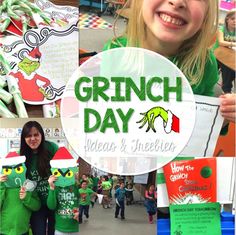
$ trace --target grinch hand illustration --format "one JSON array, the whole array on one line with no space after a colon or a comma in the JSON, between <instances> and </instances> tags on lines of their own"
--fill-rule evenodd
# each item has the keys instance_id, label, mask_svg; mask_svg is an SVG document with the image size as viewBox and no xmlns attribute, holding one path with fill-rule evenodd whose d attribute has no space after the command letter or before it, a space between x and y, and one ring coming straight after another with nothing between
<instances>
[{"instance_id":1,"label":"grinch hand illustration","mask_svg":"<svg viewBox=\"0 0 236 235\"><path fill-rule=\"evenodd\" d=\"M18 71L16 72L12 72L8 75L10 75L16 79L17 79L19 88L22 94L22 98L26 101L37 102L43 101L45 97L47 98L45 91L46 87L47 87L51 84L49 79L46 78L40 75L35 72L40 66L40 62L41 54L38 47L36 47L19 62L18 67Z\"/></svg>"},{"instance_id":2,"label":"grinch hand illustration","mask_svg":"<svg viewBox=\"0 0 236 235\"><path fill-rule=\"evenodd\" d=\"M155 133L156 131L154 125L156 118L160 117L163 119L163 123L164 129L167 134L171 133L171 131L173 131L177 133L179 133L180 130L179 125L179 118L173 114L170 110L166 110L163 108L159 106L158 107L154 107L144 113L139 113L144 116L141 120L137 121L137 123L141 123L141 126L138 128L142 128L146 123L148 123L148 127L146 131L147 133L150 129L151 128Z\"/></svg>"}]
</instances>

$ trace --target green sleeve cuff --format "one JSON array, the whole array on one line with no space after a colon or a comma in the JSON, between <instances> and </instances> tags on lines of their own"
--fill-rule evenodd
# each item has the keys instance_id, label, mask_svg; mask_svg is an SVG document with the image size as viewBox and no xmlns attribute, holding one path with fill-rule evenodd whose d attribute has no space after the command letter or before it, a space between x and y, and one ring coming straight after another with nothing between
<instances>
[{"instance_id":1,"label":"green sleeve cuff","mask_svg":"<svg viewBox=\"0 0 236 235\"><path fill-rule=\"evenodd\" d=\"M30 203L29 202L31 198L31 192L26 192L26 196L22 201L26 203Z\"/></svg>"}]
</instances>

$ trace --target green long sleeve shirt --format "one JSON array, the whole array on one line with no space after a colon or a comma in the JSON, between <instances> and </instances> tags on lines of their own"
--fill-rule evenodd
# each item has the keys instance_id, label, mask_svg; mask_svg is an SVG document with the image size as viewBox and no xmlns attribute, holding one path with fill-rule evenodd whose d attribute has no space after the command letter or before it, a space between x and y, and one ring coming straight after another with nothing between
<instances>
[{"instance_id":1,"label":"green long sleeve shirt","mask_svg":"<svg viewBox=\"0 0 236 235\"><path fill-rule=\"evenodd\" d=\"M1 210L0 225L0 233L8 235L19 235L25 233L29 230L29 226L30 218L32 211L36 211L40 209L41 204L36 192L27 192L26 196L22 201L19 197L20 188L6 188L4 184L0 182L0 206Z\"/></svg>"},{"instance_id":2,"label":"green long sleeve shirt","mask_svg":"<svg viewBox=\"0 0 236 235\"><path fill-rule=\"evenodd\" d=\"M47 200L47 205L49 209L54 210L55 210L55 221L56 219L55 228L57 230L66 233L79 232L79 226L78 222L74 218L73 220L74 215L73 210L78 210L79 203L78 198L78 188L75 186L69 186L67 187L58 187L54 190L49 189L49 192Z\"/></svg>"}]
</instances>

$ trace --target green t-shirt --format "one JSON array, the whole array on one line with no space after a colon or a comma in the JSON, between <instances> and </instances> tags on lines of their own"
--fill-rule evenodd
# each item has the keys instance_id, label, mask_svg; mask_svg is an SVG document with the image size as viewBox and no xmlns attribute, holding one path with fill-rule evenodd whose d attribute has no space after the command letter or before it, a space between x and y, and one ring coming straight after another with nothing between
<instances>
[{"instance_id":1,"label":"green t-shirt","mask_svg":"<svg viewBox=\"0 0 236 235\"><path fill-rule=\"evenodd\" d=\"M102 189L105 190L110 190L112 186L110 182L108 181L103 181L101 185L102 185Z\"/></svg>"},{"instance_id":2,"label":"green t-shirt","mask_svg":"<svg viewBox=\"0 0 236 235\"><path fill-rule=\"evenodd\" d=\"M74 184L73 186L63 187L58 187L57 186L55 190L49 190L47 201L48 208L52 210L55 210L55 229L61 232L67 233L78 232L79 232L79 226L78 222L74 219L73 220L74 215L73 211L78 209L79 204L78 201L79 196L78 193L78 189Z\"/></svg>"},{"instance_id":3,"label":"green t-shirt","mask_svg":"<svg viewBox=\"0 0 236 235\"><path fill-rule=\"evenodd\" d=\"M209 58L206 63L203 77L201 81L198 85L193 85L192 88L194 94L208 96L214 96L214 87L218 80L218 69L216 59L212 51L210 49L209 52ZM125 47L127 44L127 38L123 37L119 37L115 42L111 40L106 43L104 47L104 50L106 50L114 48ZM170 60L174 63L175 59L173 56Z\"/></svg>"},{"instance_id":4,"label":"green t-shirt","mask_svg":"<svg viewBox=\"0 0 236 235\"><path fill-rule=\"evenodd\" d=\"M37 154L33 154L30 159L29 165L27 168L27 169L29 173L29 179L37 182L37 185L36 190L43 205L47 205L46 204L48 193L48 177L42 178L39 174L39 173L37 169L37 160L38 156ZM48 150L49 154L48 159L49 157L49 161L51 160L58 149L58 147L55 143L47 141L45 141L45 145L47 150Z\"/></svg>"},{"instance_id":5,"label":"green t-shirt","mask_svg":"<svg viewBox=\"0 0 236 235\"><path fill-rule=\"evenodd\" d=\"M228 29L224 26L221 26L219 30L223 32L224 38L225 41L232 42L236 42L236 31L231 32L227 30Z\"/></svg>"},{"instance_id":6,"label":"green t-shirt","mask_svg":"<svg viewBox=\"0 0 236 235\"><path fill-rule=\"evenodd\" d=\"M93 180L93 187L98 187L99 178L98 177L94 177Z\"/></svg>"},{"instance_id":7,"label":"green t-shirt","mask_svg":"<svg viewBox=\"0 0 236 235\"><path fill-rule=\"evenodd\" d=\"M92 189L93 187L93 179L92 178L88 178L88 187Z\"/></svg>"},{"instance_id":8,"label":"green t-shirt","mask_svg":"<svg viewBox=\"0 0 236 235\"><path fill-rule=\"evenodd\" d=\"M95 192L92 189L88 188L85 189L81 188L79 190L79 205L83 205L82 206L86 205L90 205L91 201L91 195Z\"/></svg>"},{"instance_id":9,"label":"green t-shirt","mask_svg":"<svg viewBox=\"0 0 236 235\"><path fill-rule=\"evenodd\" d=\"M108 180L110 183L112 187L113 185L113 180L114 179L110 178Z\"/></svg>"},{"instance_id":10,"label":"green t-shirt","mask_svg":"<svg viewBox=\"0 0 236 235\"><path fill-rule=\"evenodd\" d=\"M226 28L225 26L220 26L219 28L219 32L220 31L222 32L224 36L224 40L228 42L236 42L236 31L232 32L229 32ZM213 51L219 47L219 41L217 37L216 41L212 47Z\"/></svg>"}]
</instances>

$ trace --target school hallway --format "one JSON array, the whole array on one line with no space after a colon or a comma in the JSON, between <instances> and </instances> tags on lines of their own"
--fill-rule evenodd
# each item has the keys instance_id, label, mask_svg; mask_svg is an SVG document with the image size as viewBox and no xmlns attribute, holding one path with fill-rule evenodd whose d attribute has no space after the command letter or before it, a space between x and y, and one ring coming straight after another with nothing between
<instances>
[{"instance_id":1,"label":"school hallway","mask_svg":"<svg viewBox=\"0 0 236 235\"><path fill-rule=\"evenodd\" d=\"M156 224L154 219L153 225L148 223L148 217L144 206L140 202L140 204L136 203L130 206L125 206L125 220L121 220L120 218L114 218L115 210L115 202L114 196L112 202L112 207L107 209L103 209L101 204L100 206L97 201L93 209L90 206L90 218L87 220L84 216L83 220L83 224L80 224L80 235L156 235ZM135 201L139 200L139 196L135 192L134 197Z\"/></svg>"}]
</instances>

